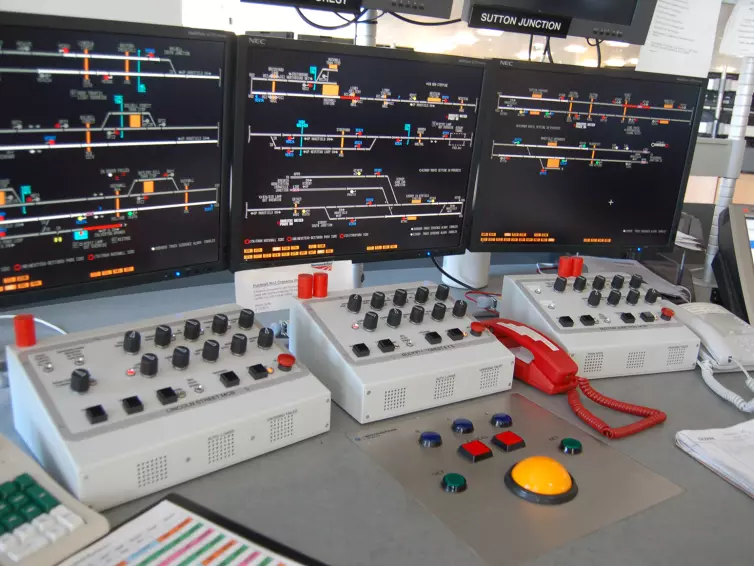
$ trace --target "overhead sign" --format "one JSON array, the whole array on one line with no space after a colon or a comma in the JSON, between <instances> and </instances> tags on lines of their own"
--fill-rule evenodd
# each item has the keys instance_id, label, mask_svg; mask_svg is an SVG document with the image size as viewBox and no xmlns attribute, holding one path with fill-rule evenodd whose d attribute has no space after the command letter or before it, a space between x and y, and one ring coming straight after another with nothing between
<instances>
[{"instance_id":1,"label":"overhead sign","mask_svg":"<svg viewBox=\"0 0 754 566\"><path fill-rule=\"evenodd\" d=\"M513 9L478 5L472 7L468 22L468 27L491 29L556 37L567 37L571 22L571 18L560 16L550 15Z\"/></svg>"},{"instance_id":2,"label":"overhead sign","mask_svg":"<svg viewBox=\"0 0 754 566\"><path fill-rule=\"evenodd\" d=\"M362 0L241 0L242 2L255 3L263 3L280 5L284 6L324 10L339 12L350 12L357 13L361 10Z\"/></svg>"}]
</instances>

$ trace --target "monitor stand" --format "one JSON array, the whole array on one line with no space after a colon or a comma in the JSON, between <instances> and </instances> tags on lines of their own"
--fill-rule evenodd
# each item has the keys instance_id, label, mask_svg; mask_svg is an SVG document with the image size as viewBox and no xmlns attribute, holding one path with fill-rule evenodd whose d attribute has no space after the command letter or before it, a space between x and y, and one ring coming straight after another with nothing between
<instances>
[{"instance_id":1,"label":"monitor stand","mask_svg":"<svg viewBox=\"0 0 754 566\"><path fill-rule=\"evenodd\" d=\"M486 287L489 281L489 275L491 260L491 252L471 252L467 250L464 255L447 256L443 257L443 268L448 274L469 286L477 289ZM442 279L443 283L456 288L463 288L459 283L443 275Z\"/></svg>"}]
</instances>

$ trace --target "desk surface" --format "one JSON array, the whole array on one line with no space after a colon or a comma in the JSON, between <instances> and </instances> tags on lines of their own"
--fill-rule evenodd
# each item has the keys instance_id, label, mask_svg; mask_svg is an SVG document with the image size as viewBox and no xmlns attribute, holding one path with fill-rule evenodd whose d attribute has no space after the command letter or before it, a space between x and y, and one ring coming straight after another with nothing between
<instances>
[{"instance_id":1,"label":"desk surface","mask_svg":"<svg viewBox=\"0 0 754 566\"><path fill-rule=\"evenodd\" d=\"M476 554L347 439L344 432L357 424L333 405L332 432L169 489L334 566L394 566L398 564L480 566L484 564ZM609 396L662 409L669 415L666 424L611 445L682 487L685 493L531 561L527 565L668 565L751 564L753 551L754 501L675 448L674 434L682 429L726 427L746 420L745 416L710 392L695 372L678 373L596 381L595 387ZM33 310L36 315L74 331L226 303L234 301L233 285L225 284L49 305ZM562 396L548 397L518 382L513 389L585 430ZM367 285L437 277L432 269L371 273ZM157 494L106 512L111 524L116 525L153 503L164 494ZM7 390L0 390L0 432L24 446L13 430ZM722 383L744 394L743 381L738 374L723 376ZM594 412L612 424L624 424L627 418L597 408ZM7 342L9 329L2 326L0 341ZM501 548L501 565L506 562Z\"/></svg>"}]
</instances>

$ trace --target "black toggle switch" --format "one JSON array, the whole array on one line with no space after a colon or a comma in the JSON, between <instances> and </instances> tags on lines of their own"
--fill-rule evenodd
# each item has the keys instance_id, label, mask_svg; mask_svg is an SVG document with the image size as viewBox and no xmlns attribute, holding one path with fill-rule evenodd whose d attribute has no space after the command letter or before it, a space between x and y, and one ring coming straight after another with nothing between
<instances>
[{"instance_id":1,"label":"black toggle switch","mask_svg":"<svg viewBox=\"0 0 754 566\"><path fill-rule=\"evenodd\" d=\"M389 353L395 351L395 346L391 339L384 339L379 341L378 341L377 345L380 350L384 353Z\"/></svg>"},{"instance_id":2,"label":"black toggle switch","mask_svg":"<svg viewBox=\"0 0 754 566\"><path fill-rule=\"evenodd\" d=\"M556 292L560 293L564 292L567 286L567 279L563 277L559 276L558 276L555 281L553 285L553 290Z\"/></svg>"},{"instance_id":3,"label":"black toggle switch","mask_svg":"<svg viewBox=\"0 0 754 566\"><path fill-rule=\"evenodd\" d=\"M395 306L402 307L406 304L408 295L406 289L397 289L394 294L393 299L393 303Z\"/></svg>"},{"instance_id":4,"label":"black toggle switch","mask_svg":"<svg viewBox=\"0 0 754 566\"><path fill-rule=\"evenodd\" d=\"M143 376L148 377L152 377L156 375L158 371L158 358L155 354L151 353L145 353L142 357L140 363L140 372Z\"/></svg>"},{"instance_id":5,"label":"black toggle switch","mask_svg":"<svg viewBox=\"0 0 754 566\"><path fill-rule=\"evenodd\" d=\"M188 367L190 360L190 351L187 347L183 346L179 346L174 349L172 357L172 364L175 369L182 370L186 369Z\"/></svg>"},{"instance_id":6,"label":"black toggle switch","mask_svg":"<svg viewBox=\"0 0 754 566\"><path fill-rule=\"evenodd\" d=\"M200 336L202 330L200 321L195 319L190 319L185 322L183 334L185 339L189 341L193 341L197 340Z\"/></svg>"},{"instance_id":7,"label":"black toggle switch","mask_svg":"<svg viewBox=\"0 0 754 566\"><path fill-rule=\"evenodd\" d=\"M616 274L613 278L611 282L611 287L614 289L618 289L618 290L622 288L624 283L624 278L622 275Z\"/></svg>"},{"instance_id":8,"label":"black toggle switch","mask_svg":"<svg viewBox=\"0 0 754 566\"><path fill-rule=\"evenodd\" d=\"M234 371L227 371L220 374L220 380L223 385L227 388L238 386L240 383L240 379Z\"/></svg>"},{"instance_id":9,"label":"black toggle switch","mask_svg":"<svg viewBox=\"0 0 754 566\"><path fill-rule=\"evenodd\" d=\"M360 343L352 346L352 352L359 358L365 357L369 355L370 351L368 347L365 343Z\"/></svg>"},{"instance_id":10,"label":"black toggle switch","mask_svg":"<svg viewBox=\"0 0 754 566\"><path fill-rule=\"evenodd\" d=\"M574 322L572 318L569 316L562 316L558 318L560 325L566 328L570 328L574 326Z\"/></svg>"},{"instance_id":11,"label":"black toggle switch","mask_svg":"<svg viewBox=\"0 0 754 566\"><path fill-rule=\"evenodd\" d=\"M229 320L226 314L216 314L213 319L212 326L212 333L219 335L223 335L227 332L229 325Z\"/></svg>"},{"instance_id":12,"label":"black toggle switch","mask_svg":"<svg viewBox=\"0 0 754 566\"><path fill-rule=\"evenodd\" d=\"M260 330L257 340L257 346L262 349L268 349L272 347L274 340L274 332L272 329L265 327Z\"/></svg>"},{"instance_id":13,"label":"black toggle switch","mask_svg":"<svg viewBox=\"0 0 754 566\"><path fill-rule=\"evenodd\" d=\"M164 348L168 347L171 343L172 339L172 330L170 326L164 325L158 325L155 331L155 335L154 339L155 345L159 347Z\"/></svg>"},{"instance_id":14,"label":"black toggle switch","mask_svg":"<svg viewBox=\"0 0 754 566\"><path fill-rule=\"evenodd\" d=\"M626 298L626 302L631 305L636 305L640 297L640 292L635 288L631 288L627 294Z\"/></svg>"},{"instance_id":15,"label":"black toggle switch","mask_svg":"<svg viewBox=\"0 0 754 566\"><path fill-rule=\"evenodd\" d=\"M421 324L423 322L425 311L423 307L417 305L412 308L409 319L411 323L417 324Z\"/></svg>"},{"instance_id":16,"label":"black toggle switch","mask_svg":"<svg viewBox=\"0 0 754 566\"><path fill-rule=\"evenodd\" d=\"M438 344L442 342L442 338L440 334L434 331L425 334L424 336L426 340L429 344L434 345Z\"/></svg>"},{"instance_id":17,"label":"black toggle switch","mask_svg":"<svg viewBox=\"0 0 754 566\"><path fill-rule=\"evenodd\" d=\"M205 341L202 352L202 357L204 361L211 362L216 362L219 357L220 345L218 341L212 339Z\"/></svg>"},{"instance_id":18,"label":"black toggle switch","mask_svg":"<svg viewBox=\"0 0 754 566\"><path fill-rule=\"evenodd\" d=\"M387 320L387 326L394 328L398 328L402 321L402 311L397 308L391 308L388 313Z\"/></svg>"},{"instance_id":19,"label":"black toggle switch","mask_svg":"<svg viewBox=\"0 0 754 566\"><path fill-rule=\"evenodd\" d=\"M370 304L371 308L376 310L380 310L384 307L385 301L385 295L382 291L377 291L372 294Z\"/></svg>"},{"instance_id":20,"label":"black toggle switch","mask_svg":"<svg viewBox=\"0 0 754 566\"><path fill-rule=\"evenodd\" d=\"M166 405L174 403L178 401L178 396L174 389L170 387L159 389L156 393L158 399L162 405Z\"/></svg>"},{"instance_id":21,"label":"black toggle switch","mask_svg":"<svg viewBox=\"0 0 754 566\"><path fill-rule=\"evenodd\" d=\"M238 324L239 328L245 330L249 330L253 327L255 318L255 312L250 309L243 309L239 315Z\"/></svg>"},{"instance_id":22,"label":"black toggle switch","mask_svg":"<svg viewBox=\"0 0 754 566\"><path fill-rule=\"evenodd\" d=\"M452 328L447 331L447 334L450 339L454 341L458 341L462 340L465 336L463 331L461 329L457 328Z\"/></svg>"},{"instance_id":23,"label":"black toggle switch","mask_svg":"<svg viewBox=\"0 0 754 566\"><path fill-rule=\"evenodd\" d=\"M639 289L641 286L643 282L643 278L641 275L637 274L633 274L629 282L629 287L632 289Z\"/></svg>"},{"instance_id":24,"label":"black toggle switch","mask_svg":"<svg viewBox=\"0 0 754 566\"><path fill-rule=\"evenodd\" d=\"M365 330L369 331L373 331L377 328L379 319L378 314L372 311L368 311L365 316L362 325Z\"/></svg>"},{"instance_id":25,"label":"black toggle switch","mask_svg":"<svg viewBox=\"0 0 754 566\"><path fill-rule=\"evenodd\" d=\"M72 372L70 382L70 388L74 391L80 393L84 393L89 390L91 383L91 376L88 370L81 368L77 368Z\"/></svg>"},{"instance_id":26,"label":"black toggle switch","mask_svg":"<svg viewBox=\"0 0 754 566\"><path fill-rule=\"evenodd\" d=\"M421 286L416 289L415 296L415 302L422 304L426 303L428 299L429 295L429 291L427 287Z\"/></svg>"},{"instance_id":27,"label":"black toggle switch","mask_svg":"<svg viewBox=\"0 0 754 566\"><path fill-rule=\"evenodd\" d=\"M348 311L355 314L360 312L362 305L363 300L360 294L351 294L348 299L347 308Z\"/></svg>"},{"instance_id":28,"label":"black toggle switch","mask_svg":"<svg viewBox=\"0 0 754 566\"><path fill-rule=\"evenodd\" d=\"M449 293L449 286L444 284L440 284L437 289L435 295L435 299L438 301L444 301L448 299Z\"/></svg>"},{"instance_id":29,"label":"black toggle switch","mask_svg":"<svg viewBox=\"0 0 754 566\"><path fill-rule=\"evenodd\" d=\"M270 375L267 367L262 364L256 364L249 367L248 370L249 375L255 380L258 380L266 378Z\"/></svg>"},{"instance_id":30,"label":"black toggle switch","mask_svg":"<svg viewBox=\"0 0 754 566\"><path fill-rule=\"evenodd\" d=\"M597 289L593 289L590 294L587 301L588 305L592 307L598 307L602 299L602 295Z\"/></svg>"},{"instance_id":31,"label":"black toggle switch","mask_svg":"<svg viewBox=\"0 0 754 566\"><path fill-rule=\"evenodd\" d=\"M655 321L655 317L653 313L649 312L643 312L641 313L640 314L640 318L645 322L650 323L648 322L653 322Z\"/></svg>"},{"instance_id":32,"label":"black toggle switch","mask_svg":"<svg viewBox=\"0 0 754 566\"><path fill-rule=\"evenodd\" d=\"M620 317L623 322L629 324L634 324L636 320L633 314L629 313L621 313Z\"/></svg>"},{"instance_id":33,"label":"black toggle switch","mask_svg":"<svg viewBox=\"0 0 754 566\"><path fill-rule=\"evenodd\" d=\"M236 356L243 356L246 352L248 343L248 339L246 335L241 333L238 333L233 335L230 348L232 354Z\"/></svg>"},{"instance_id":34,"label":"black toggle switch","mask_svg":"<svg viewBox=\"0 0 754 566\"><path fill-rule=\"evenodd\" d=\"M92 425L97 424L108 421L108 416L102 405L96 405L88 408L84 410L88 420Z\"/></svg>"},{"instance_id":35,"label":"black toggle switch","mask_svg":"<svg viewBox=\"0 0 754 566\"><path fill-rule=\"evenodd\" d=\"M123 350L127 353L131 354L135 354L139 352L141 345L141 335L138 331L130 330L125 333L124 337L123 346Z\"/></svg>"},{"instance_id":36,"label":"black toggle switch","mask_svg":"<svg viewBox=\"0 0 754 566\"><path fill-rule=\"evenodd\" d=\"M142 402L138 396L134 396L123 399L121 402L124 409L127 414L130 415L138 413L143 412L144 406Z\"/></svg>"},{"instance_id":37,"label":"black toggle switch","mask_svg":"<svg viewBox=\"0 0 754 566\"><path fill-rule=\"evenodd\" d=\"M468 305L466 301L462 300L457 300L453 306L452 315L456 318L461 318L465 317L467 310Z\"/></svg>"},{"instance_id":38,"label":"black toggle switch","mask_svg":"<svg viewBox=\"0 0 754 566\"><path fill-rule=\"evenodd\" d=\"M587 280L584 276L579 276L574 279L573 287L574 291L581 292L586 288L586 284Z\"/></svg>"},{"instance_id":39,"label":"black toggle switch","mask_svg":"<svg viewBox=\"0 0 754 566\"><path fill-rule=\"evenodd\" d=\"M618 305L622 296L621 292L616 289L611 290L607 299L607 303L612 306Z\"/></svg>"},{"instance_id":40,"label":"black toggle switch","mask_svg":"<svg viewBox=\"0 0 754 566\"><path fill-rule=\"evenodd\" d=\"M436 321L442 321L445 316L447 308L445 304L437 302L434 306L431 313L431 318Z\"/></svg>"},{"instance_id":41,"label":"black toggle switch","mask_svg":"<svg viewBox=\"0 0 754 566\"><path fill-rule=\"evenodd\" d=\"M596 275L593 281L593 289L600 291L604 288L606 281L605 277L601 275Z\"/></svg>"},{"instance_id":42,"label":"black toggle switch","mask_svg":"<svg viewBox=\"0 0 754 566\"><path fill-rule=\"evenodd\" d=\"M581 315L579 321L585 326L594 326L594 325L596 321L591 315Z\"/></svg>"},{"instance_id":43,"label":"black toggle switch","mask_svg":"<svg viewBox=\"0 0 754 566\"><path fill-rule=\"evenodd\" d=\"M645 302L650 304L654 304L657 300L659 294L656 289L652 288L649 288L645 294Z\"/></svg>"}]
</instances>

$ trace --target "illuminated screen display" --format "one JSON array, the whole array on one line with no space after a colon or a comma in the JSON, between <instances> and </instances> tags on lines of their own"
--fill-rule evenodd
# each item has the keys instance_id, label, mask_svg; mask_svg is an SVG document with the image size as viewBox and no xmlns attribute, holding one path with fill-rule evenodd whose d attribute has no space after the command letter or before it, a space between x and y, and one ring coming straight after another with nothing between
<instances>
[{"instance_id":1,"label":"illuminated screen display","mask_svg":"<svg viewBox=\"0 0 754 566\"><path fill-rule=\"evenodd\" d=\"M241 269L266 265L337 259L382 260L463 250L464 222L470 212L468 199L477 112L484 70L482 61L450 57L404 54L395 50L337 46L242 37L240 44L236 119L244 121L236 138L231 253L233 267Z\"/></svg>"},{"instance_id":2,"label":"illuminated screen display","mask_svg":"<svg viewBox=\"0 0 754 566\"><path fill-rule=\"evenodd\" d=\"M701 80L621 71L577 69L506 61L494 62L486 80L481 123L485 123L471 238L472 251L502 251L514 248L571 249L597 247L619 247L668 246L674 237L689 171L701 109L700 101L704 88Z\"/></svg>"},{"instance_id":3,"label":"illuminated screen display","mask_svg":"<svg viewBox=\"0 0 754 566\"><path fill-rule=\"evenodd\" d=\"M140 275L182 276L199 267L204 271L222 265L221 248L224 179L228 174L221 146L225 106L226 55L232 47L225 34L100 22L54 18L56 27L26 23L32 18L5 14L0 20L0 282L0 302L21 295L50 290L73 293L96 288L82 285L101 282L112 287L138 281ZM151 34L108 31L112 28L150 30Z\"/></svg>"}]
</instances>

